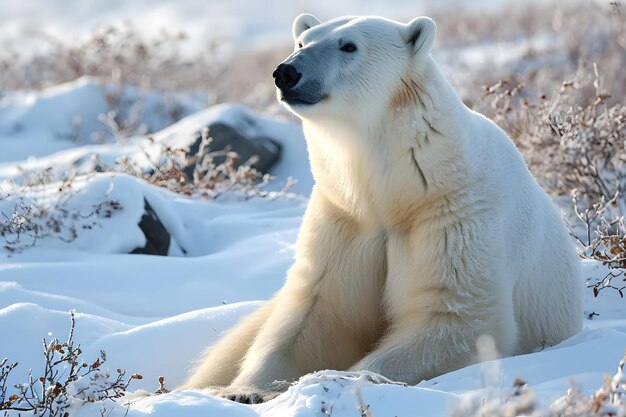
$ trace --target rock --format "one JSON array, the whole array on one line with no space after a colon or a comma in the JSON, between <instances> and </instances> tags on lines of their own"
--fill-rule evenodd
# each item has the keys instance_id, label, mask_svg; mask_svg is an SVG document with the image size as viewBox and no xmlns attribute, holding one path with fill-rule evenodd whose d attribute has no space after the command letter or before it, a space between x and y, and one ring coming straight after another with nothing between
<instances>
[{"instance_id":1,"label":"rock","mask_svg":"<svg viewBox=\"0 0 626 417\"><path fill-rule=\"evenodd\" d=\"M258 161L250 165L262 173L267 173L272 166L280 159L281 145L277 142L268 137L247 135L236 127L220 122L215 122L208 126L208 133L212 140L208 147L207 152L220 151L227 148L239 155L238 166L249 160L252 156L257 155ZM199 132L189 149L189 156L197 155L202 139ZM193 174L194 166L190 166L185 169L185 173L191 178ZM214 163L217 165L225 161L225 157L214 157ZM248 134L251 129L246 129Z\"/></svg>"},{"instance_id":2,"label":"rock","mask_svg":"<svg viewBox=\"0 0 626 417\"><path fill-rule=\"evenodd\" d=\"M144 247L139 247L130 252L133 254L143 254L167 256L171 240L170 234L160 220L158 216L148 201L144 198L144 212L138 225L144 234L146 239L146 243Z\"/></svg>"}]
</instances>

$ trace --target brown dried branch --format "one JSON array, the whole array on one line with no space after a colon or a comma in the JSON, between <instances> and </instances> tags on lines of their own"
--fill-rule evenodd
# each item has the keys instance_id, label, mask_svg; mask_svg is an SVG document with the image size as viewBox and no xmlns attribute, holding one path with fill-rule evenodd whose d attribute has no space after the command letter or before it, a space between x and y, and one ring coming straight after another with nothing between
<instances>
[{"instance_id":1,"label":"brown dried branch","mask_svg":"<svg viewBox=\"0 0 626 417\"><path fill-rule=\"evenodd\" d=\"M62 342L55 338L48 342L44 337L43 342L44 370L42 375L36 378L30 370L27 383L14 385L15 392L8 397L6 385L10 372L16 367L17 363L8 365L6 359L0 363L0 411L34 412L41 417L66 417L68 408L74 404L100 401L120 398L127 390L130 383L136 379L142 379L142 375L134 374L126 378L126 370L118 369L112 378L108 371L104 371L102 367L106 362L106 353L101 350L98 358L90 364L81 360L82 351L79 345L74 344L74 332L76 324L74 312L70 312L70 330L67 340Z\"/></svg>"}]
</instances>

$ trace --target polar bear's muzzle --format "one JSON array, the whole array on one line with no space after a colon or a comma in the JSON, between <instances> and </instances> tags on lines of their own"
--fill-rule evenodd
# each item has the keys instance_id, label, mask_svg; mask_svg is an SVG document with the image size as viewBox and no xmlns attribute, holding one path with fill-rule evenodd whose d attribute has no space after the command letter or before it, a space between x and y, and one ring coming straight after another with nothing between
<instances>
[{"instance_id":1,"label":"polar bear's muzzle","mask_svg":"<svg viewBox=\"0 0 626 417\"><path fill-rule=\"evenodd\" d=\"M293 61L294 56L292 56L280 64L272 74L276 86L278 90L278 98L282 101L291 106L308 106L316 104L326 97L322 92L321 83L313 79L308 79L302 72L298 70L295 64L288 61Z\"/></svg>"}]
</instances>

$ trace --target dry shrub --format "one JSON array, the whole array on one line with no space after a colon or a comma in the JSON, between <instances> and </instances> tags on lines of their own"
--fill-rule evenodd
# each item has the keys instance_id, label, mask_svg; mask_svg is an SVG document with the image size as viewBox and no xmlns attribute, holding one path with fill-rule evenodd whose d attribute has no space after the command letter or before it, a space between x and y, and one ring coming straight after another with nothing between
<instances>
[{"instance_id":1,"label":"dry shrub","mask_svg":"<svg viewBox=\"0 0 626 417\"><path fill-rule=\"evenodd\" d=\"M73 242L78 236L80 230L92 229L100 224L102 219L110 218L113 214L123 208L119 201L113 200L105 200L101 202L83 210L67 208L67 203L74 194L70 180L61 184L58 190L58 196L52 203L46 198L40 199L36 197L38 193L31 191L39 185L12 186L9 194L4 196L0 195L0 201L10 198L12 205L12 212L8 213L0 210L0 235L4 240L3 249L10 253L19 252L34 246L42 239L52 237L67 243Z\"/></svg>"},{"instance_id":2,"label":"dry shrub","mask_svg":"<svg viewBox=\"0 0 626 417\"><path fill-rule=\"evenodd\" d=\"M589 397L584 397L577 388L573 387L562 397L550 405L547 409L543 409L537 404L533 392L522 379L517 379L510 393L504 398L494 395L465 397L459 406L452 410L449 417L622 417L626 416L626 377L623 372L626 356L620 362L616 374L612 377L606 376L602 387Z\"/></svg>"},{"instance_id":3,"label":"dry shrub","mask_svg":"<svg viewBox=\"0 0 626 417\"><path fill-rule=\"evenodd\" d=\"M17 367L18 363L11 363L6 359L0 362L0 409L4 416L15 415L8 412L26 412L42 417L69 417L68 409L87 403L100 402L117 399L124 395L133 380L142 379L142 375L134 374L126 377L126 371L118 368L113 375L102 367L106 362L106 353L101 350L98 358L90 363L83 361L81 346L74 343L75 317L74 313L70 312L71 325L67 340L62 342L55 338L50 341L43 339L44 370L42 375L38 376L29 371L27 382L14 385L13 394L7 389L6 385L11 372Z\"/></svg>"},{"instance_id":4,"label":"dry shrub","mask_svg":"<svg viewBox=\"0 0 626 417\"><path fill-rule=\"evenodd\" d=\"M134 85L144 90L208 92L207 105L230 101L239 101L257 108L265 108L275 103L273 83L271 79L272 68L283 58L284 48L272 49L235 54L231 44L221 39L207 41L202 50L187 54L180 53L187 39L185 32L162 29L158 35L149 38L128 22L123 25L108 25L96 27L86 39L69 43L41 30L31 32L29 41L39 44L34 53L25 52L5 42L0 53L0 91L37 90L77 79L83 76L93 76L110 85ZM110 98L113 111L117 110L119 97L114 95Z\"/></svg>"},{"instance_id":5,"label":"dry shrub","mask_svg":"<svg viewBox=\"0 0 626 417\"><path fill-rule=\"evenodd\" d=\"M599 88L600 78L596 71L593 79L585 78L564 82L553 98L543 95L537 99L524 98L524 85L520 84L511 87L508 81L501 81L490 87L485 88L484 99L489 100L494 119L510 134L524 155L531 170L546 189L557 195L568 195L574 189L578 189L578 200L588 206L602 198L611 200L617 193L621 194L626 184L624 173L626 166L626 150L623 145L626 138L626 106L621 103L611 103L609 93ZM589 94L589 86L593 86L593 93Z\"/></svg>"},{"instance_id":6,"label":"dry shrub","mask_svg":"<svg viewBox=\"0 0 626 417\"><path fill-rule=\"evenodd\" d=\"M268 174L262 174L251 166L256 162L255 156L246 161L240 161L239 155L228 148L216 151L210 151L209 147L212 140L207 129L202 129L199 148L197 154L189 154L189 148L184 147L174 148L161 143L148 136L148 145L144 149L143 155L149 163L149 168L139 164L135 158L125 157L119 158L113 166L108 166L101 161L96 161L100 171L109 172L121 172L141 178L149 183L181 194L211 199L216 199L227 193L235 193L243 198L266 197L270 194L262 189L266 185L274 178ZM287 191L291 184L289 183L283 191ZM223 162L216 162L217 158Z\"/></svg>"},{"instance_id":7,"label":"dry shrub","mask_svg":"<svg viewBox=\"0 0 626 417\"><path fill-rule=\"evenodd\" d=\"M205 60L193 61L180 55L180 47L187 37L183 32L171 32L164 29L155 37L147 38L129 23L122 26L108 25L95 28L86 40L67 43L51 34L40 31L36 32L36 40L43 44L39 53L26 54L18 50L5 50L0 57L0 89L5 90L28 89L38 89L70 81L86 75L94 76L110 82L162 89L184 89L184 84L197 86L202 84L212 72L220 72L216 62ZM207 46L209 53L219 47L215 43ZM208 72L204 77L202 71Z\"/></svg>"},{"instance_id":8,"label":"dry shrub","mask_svg":"<svg viewBox=\"0 0 626 417\"><path fill-rule=\"evenodd\" d=\"M294 183L290 178L281 191L268 191L263 188L274 179L270 174L263 174L251 166L256 162L256 155L246 161L241 161L238 154L228 148L216 151L208 150L212 140L206 128L201 130L199 147L196 154L190 154L188 147L170 147L147 136L140 155L122 155L110 166L94 154L92 162L93 171L81 175L92 176L95 172L106 173L123 173L139 178L149 184L188 196L213 200L228 195L239 199L284 197ZM103 219L109 218L124 208L122 202L109 199L81 209L71 208L68 204L77 194L74 182L78 177L76 173L58 172L51 168L29 170L21 169L19 175L0 183L0 203L10 202L11 212L0 210L0 236L5 240L4 249L10 253L19 252L34 246L43 238L52 237L67 243L73 242L81 231L100 226ZM49 198L48 191L55 189L55 198Z\"/></svg>"},{"instance_id":9,"label":"dry shrub","mask_svg":"<svg viewBox=\"0 0 626 417\"><path fill-rule=\"evenodd\" d=\"M624 199L626 191L626 105L614 99L608 91L603 89L597 67L593 66L594 70L591 77L580 77L574 81L565 81L553 98L543 95L535 100L523 97L524 86L520 84L513 87L502 81L485 89L484 97L489 100L494 119L509 132L523 154L532 172L542 185L555 196L571 196L573 204L566 217L572 235L579 244L579 253L583 258L596 259L611 268L626 268L626 203ZM605 277L593 285L595 296L601 288L616 288L623 297L622 287L611 284L611 280L618 277L612 271Z\"/></svg>"},{"instance_id":10,"label":"dry shrub","mask_svg":"<svg viewBox=\"0 0 626 417\"><path fill-rule=\"evenodd\" d=\"M552 28L555 10L569 9L567 5L558 7L552 5L530 4L526 3L517 5L511 4L504 10L499 8L489 9L477 9L470 3L455 5L456 14L445 10L436 10L427 14L437 22L437 41L439 49L451 46L464 46L475 45L482 42L502 41L532 38L538 32L547 28ZM506 18L501 17L506 12ZM413 18L409 16L405 18Z\"/></svg>"},{"instance_id":11,"label":"dry shrub","mask_svg":"<svg viewBox=\"0 0 626 417\"><path fill-rule=\"evenodd\" d=\"M602 1L593 3L576 4L522 5L492 12L443 14L435 15L439 28L439 50L450 49L463 53L463 47L482 48L482 60L460 67L451 61L453 79L458 75L453 71L468 73L462 77L463 84L457 86L463 93L463 99L471 106L489 116L493 115L493 110L484 102L478 99L481 95L481 86L494 84L501 79L507 79L512 87L522 83L525 87L524 98L533 99L545 94L550 98L563 81L587 77L596 65L603 77L604 86L613 94L613 101L623 100L626 89L626 74L623 70L626 64L626 26L624 12L619 2ZM520 48L524 53L500 64L497 56L493 57L492 45L505 43L507 47ZM592 91L585 93L591 95Z\"/></svg>"},{"instance_id":12,"label":"dry shrub","mask_svg":"<svg viewBox=\"0 0 626 417\"><path fill-rule=\"evenodd\" d=\"M585 18L576 20L576 32L570 26L561 28L571 65L576 64L571 76L557 86L539 93L543 81L552 86L554 78L568 74L568 67L548 68L536 73L518 74L510 79L499 81L484 89L482 101L477 107L490 116L508 132L525 157L530 169L541 184L555 196L570 196L573 203L566 216L573 236L578 241L581 257L599 260L610 268L626 268L626 199L626 106L625 97L626 75L623 70L626 66L626 32L620 7L615 3L612 8L590 7ZM611 271L601 280L590 284L596 296L601 288L614 288L623 296L624 285L614 283L623 273ZM569 12L561 12L561 25L571 21Z\"/></svg>"}]
</instances>

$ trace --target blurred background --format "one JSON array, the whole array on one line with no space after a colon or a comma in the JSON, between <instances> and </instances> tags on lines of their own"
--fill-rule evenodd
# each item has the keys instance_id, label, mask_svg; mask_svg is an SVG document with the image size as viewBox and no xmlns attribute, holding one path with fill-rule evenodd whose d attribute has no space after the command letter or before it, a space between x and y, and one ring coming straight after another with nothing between
<instances>
[{"instance_id":1,"label":"blurred background","mask_svg":"<svg viewBox=\"0 0 626 417\"><path fill-rule=\"evenodd\" d=\"M106 82L130 83L148 89L201 91L207 94L207 104L229 101L243 102L254 107L275 110L271 70L291 49L290 25L298 13L309 12L324 20L347 14L365 15L374 14L406 22L417 15L431 15L440 25L436 53L447 74L466 99L474 101L483 85L490 85L502 78L516 78L532 83L534 88L550 90L550 83L559 78L572 78L581 64L623 58L623 31L624 17L617 2L603 1L547 1L479 0L468 2L457 0L398 0L391 2L367 0L334 1L330 0L302 1L186 0L177 2L160 0L108 1L29 0L5 3L0 8L0 88L5 91L21 88L38 89L75 79L84 75L93 75ZM620 76L620 59L599 66L604 76ZM621 41L621 56L609 56Z\"/></svg>"},{"instance_id":2,"label":"blurred background","mask_svg":"<svg viewBox=\"0 0 626 417\"><path fill-rule=\"evenodd\" d=\"M5 3L0 11L0 18L4 20L1 31L5 34L20 35L37 32L53 34L66 39L86 34L95 27L131 21L145 34L157 34L161 28L186 31L196 48L212 39L224 39L242 45L257 45L264 42L281 40L288 31L295 16L304 12L312 13L325 20L342 15L382 15L390 18L405 19L421 14L437 12L451 12L459 18L466 14L480 14L507 11L511 14L511 8L525 9L549 5L582 4L582 1L568 0L560 2L547 0L533 0L521 2L510 0L476 0L469 2L458 0L398 0L391 2L368 0L348 0L340 2L329 0L312 1L308 0L272 0L263 2L240 0L185 0L181 1L159 0L108 1L94 0L81 1L59 0L48 0L44 3L33 0Z\"/></svg>"}]
</instances>

